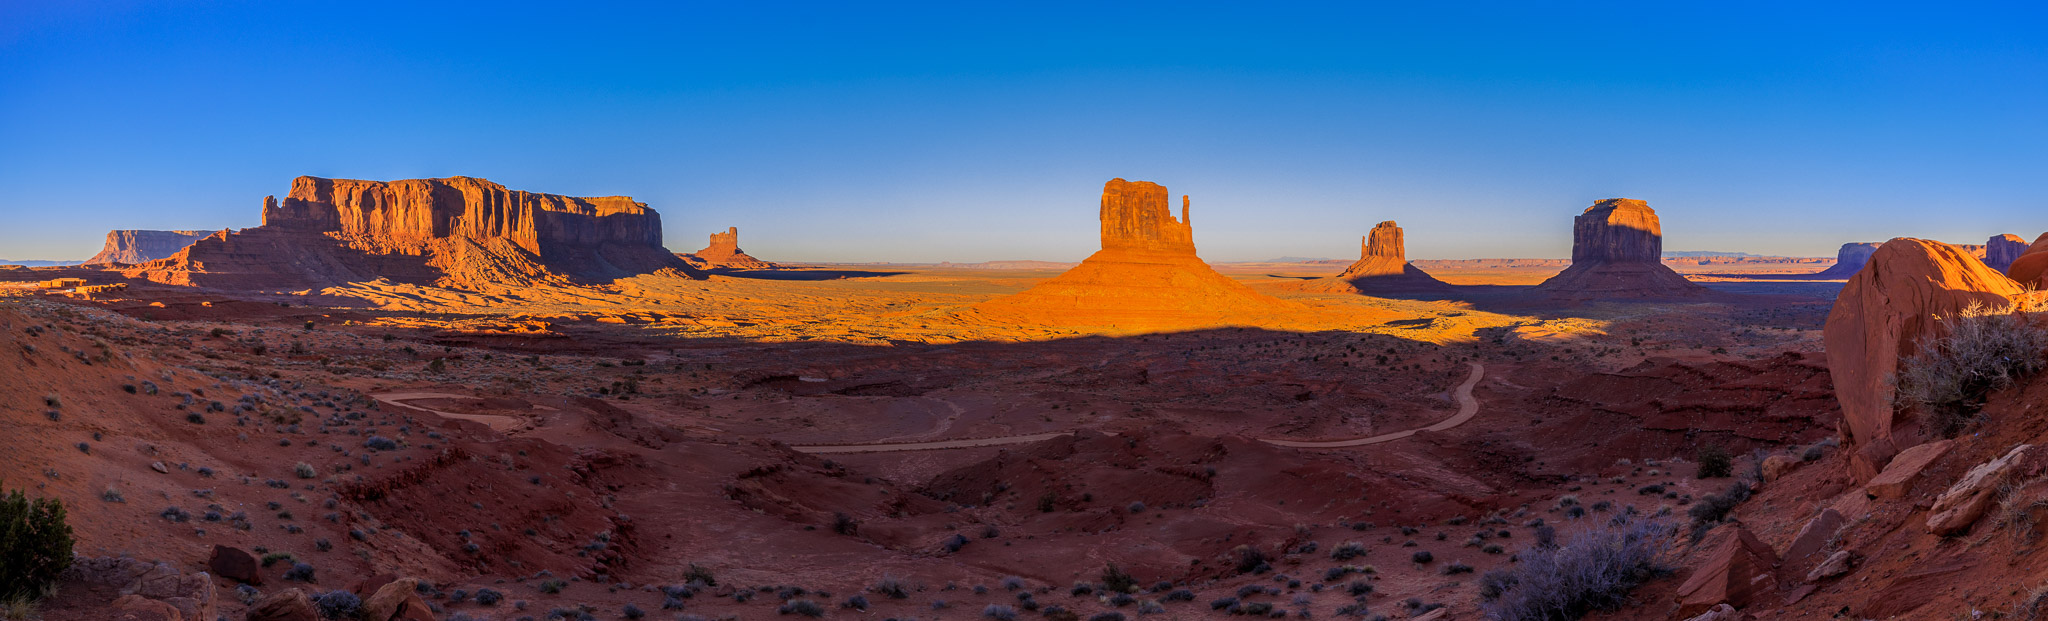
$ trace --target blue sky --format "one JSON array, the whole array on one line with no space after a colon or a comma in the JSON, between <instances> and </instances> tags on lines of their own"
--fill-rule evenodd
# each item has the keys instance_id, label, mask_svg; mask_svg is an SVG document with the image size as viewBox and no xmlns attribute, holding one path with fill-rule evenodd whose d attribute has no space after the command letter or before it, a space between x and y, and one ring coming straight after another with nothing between
<instances>
[{"instance_id":1,"label":"blue sky","mask_svg":"<svg viewBox=\"0 0 2048 621\"><path fill-rule=\"evenodd\" d=\"M663 212L669 247L694 251L710 232L740 226L742 246L763 259L797 261L1075 260L1096 249L1096 195L1110 177L1152 180L1193 197L1196 241L1206 259L1227 261L1286 255L1356 257L1358 237L1382 219L1403 224L1411 258L1568 257L1571 217L1600 197L1644 198L1663 216L1667 248L1829 256L1840 242L1918 236L1971 244L2008 231L2030 239L2048 228L2048 4L1527 3L1027 5L870 7L852 3L485 4L253 2L0 2L0 258L85 258L110 229L254 227L262 195L285 193L294 175L380 179L472 175L526 190L577 195L632 195Z\"/></svg>"}]
</instances>

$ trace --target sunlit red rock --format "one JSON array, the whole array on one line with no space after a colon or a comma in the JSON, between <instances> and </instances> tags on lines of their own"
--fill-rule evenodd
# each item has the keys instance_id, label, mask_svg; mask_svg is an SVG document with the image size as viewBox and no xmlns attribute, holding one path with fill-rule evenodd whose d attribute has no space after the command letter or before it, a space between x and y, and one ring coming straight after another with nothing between
<instances>
[{"instance_id":1,"label":"sunlit red rock","mask_svg":"<svg viewBox=\"0 0 2048 621\"><path fill-rule=\"evenodd\" d=\"M716 232L709 235L709 246L694 253L679 255L699 268L750 269L773 269L778 266L749 255L739 248L737 240L737 227L730 227L724 232Z\"/></svg>"},{"instance_id":2,"label":"sunlit red rock","mask_svg":"<svg viewBox=\"0 0 2048 621\"><path fill-rule=\"evenodd\" d=\"M1449 286L1416 267L1405 259L1404 231L1393 221L1378 223L1361 241L1361 257L1336 277L1309 281L1301 286L1302 290L1336 292L1367 292L1441 291L1450 290Z\"/></svg>"},{"instance_id":3,"label":"sunlit red rock","mask_svg":"<svg viewBox=\"0 0 2048 621\"><path fill-rule=\"evenodd\" d=\"M101 251L85 262L89 265L98 264L136 264L168 257L210 234L206 231L117 230L109 232Z\"/></svg>"},{"instance_id":4,"label":"sunlit red rock","mask_svg":"<svg viewBox=\"0 0 2048 621\"><path fill-rule=\"evenodd\" d=\"M1703 297L1708 289L1689 281L1661 263L1662 243L1661 225L1656 214L1643 200L1612 198L1598 201L1575 218L1572 266L1535 287L1535 291L1554 299L1581 301L1612 299L1691 299Z\"/></svg>"}]
</instances>

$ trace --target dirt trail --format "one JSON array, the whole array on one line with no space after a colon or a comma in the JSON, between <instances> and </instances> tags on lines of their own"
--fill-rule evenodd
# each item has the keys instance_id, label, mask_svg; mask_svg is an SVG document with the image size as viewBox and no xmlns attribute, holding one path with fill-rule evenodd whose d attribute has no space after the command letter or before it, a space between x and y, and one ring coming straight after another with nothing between
<instances>
[{"instance_id":1,"label":"dirt trail","mask_svg":"<svg viewBox=\"0 0 2048 621\"><path fill-rule=\"evenodd\" d=\"M427 392L402 392L371 395L373 399L383 403L430 412L443 417L472 421L484 424L501 433L505 433L518 429L526 424L526 420L511 416L468 414L449 412L407 403L406 401L430 399L455 399L472 400L478 398L473 396L447 393ZM553 408L536 404L531 407L536 411L554 411Z\"/></svg>"},{"instance_id":2,"label":"dirt trail","mask_svg":"<svg viewBox=\"0 0 2048 621\"><path fill-rule=\"evenodd\" d=\"M1474 418L1478 411L1478 403L1471 393L1484 375L1484 368L1480 363L1469 363L1472 369L1469 378L1457 388L1453 396L1460 404L1458 413L1442 421L1426 427L1355 439L1310 441L1264 438L1260 439L1272 445L1299 448L1343 448L1369 445L1406 438L1423 431L1440 431L1456 427Z\"/></svg>"}]
</instances>

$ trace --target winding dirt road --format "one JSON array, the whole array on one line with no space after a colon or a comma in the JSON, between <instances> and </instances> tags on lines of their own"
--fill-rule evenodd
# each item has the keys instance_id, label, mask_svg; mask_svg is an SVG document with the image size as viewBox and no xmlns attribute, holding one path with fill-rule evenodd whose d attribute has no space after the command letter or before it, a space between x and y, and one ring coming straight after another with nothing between
<instances>
[{"instance_id":1,"label":"winding dirt road","mask_svg":"<svg viewBox=\"0 0 2048 621\"><path fill-rule=\"evenodd\" d=\"M1452 416L1429 426L1367 437L1330 440L1296 440L1272 438L1259 438L1264 442L1278 446L1309 449L1328 449L1358 447L1403 439L1424 431L1440 431L1457 427L1476 417L1480 405L1471 393L1484 376L1484 365L1474 362L1469 376L1454 392L1453 397L1459 404L1459 411ZM1073 430L985 438L907 442L791 446L798 452L814 454L846 454L938 450L1026 444L1073 434ZM519 421L511 417L453 413L402 403L406 401L436 398L471 399L476 397L444 393L387 393L371 396L379 401L424 410L448 417L483 422L497 428L501 426L516 427ZM958 406L945 402L956 411L953 419L959 415ZM942 424L949 428L952 421L950 417ZM535 409L548 409L536 404Z\"/></svg>"}]
</instances>

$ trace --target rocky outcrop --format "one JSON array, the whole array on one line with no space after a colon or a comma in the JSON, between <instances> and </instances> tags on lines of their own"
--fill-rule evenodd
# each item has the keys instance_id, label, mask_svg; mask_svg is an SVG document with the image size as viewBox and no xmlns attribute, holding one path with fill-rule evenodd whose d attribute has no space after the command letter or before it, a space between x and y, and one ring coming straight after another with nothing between
<instances>
[{"instance_id":1,"label":"rocky outcrop","mask_svg":"<svg viewBox=\"0 0 2048 621\"><path fill-rule=\"evenodd\" d=\"M172 256L127 270L128 275L169 284L240 288L305 288L384 279L400 282L454 286L559 284L604 281L668 269L689 274L688 264L662 248L660 218L652 209L627 197L581 198L511 190L486 180L464 177L383 182L299 177L285 199L264 198L262 226L235 232L223 231L200 240Z\"/></svg>"},{"instance_id":2,"label":"rocky outcrop","mask_svg":"<svg viewBox=\"0 0 2048 621\"><path fill-rule=\"evenodd\" d=\"M108 233L102 250L86 262L87 265L104 264L137 264L168 257L210 234L206 231L115 230Z\"/></svg>"},{"instance_id":3,"label":"rocky outcrop","mask_svg":"<svg viewBox=\"0 0 2048 621\"><path fill-rule=\"evenodd\" d=\"M208 561L208 568L214 575L244 583L259 586L264 584L257 560L245 551L232 547L215 545Z\"/></svg>"},{"instance_id":4,"label":"rocky outcrop","mask_svg":"<svg viewBox=\"0 0 2048 621\"><path fill-rule=\"evenodd\" d=\"M726 232L709 234L709 246L694 253L677 255L700 269L736 269L743 270L766 269L777 269L777 265L752 257L739 248L737 241L737 227L729 227Z\"/></svg>"},{"instance_id":5,"label":"rocky outcrop","mask_svg":"<svg viewBox=\"0 0 2048 621\"><path fill-rule=\"evenodd\" d=\"M141 601L149 600L163 604L177 611L179 619L210 620L216 617L216 587L210 575L204 572L186 574L166 563L153 563L126 557L99 557L95 558L77 558L64 574L64 581L75 583L83 590L114 590L126 603L122 608L138 612L162 610L163 606Z\"/></svg>"},{"instance_id":6,"label":"rocky outcrop","mask_svg":"<svg viewBox=\"0 0 2048 621\"><path fill-rule=\"evenodd\" d=\"M1311 291L1354 293L1448 291L1450 287L1405 260L1405 247L1402 230L1393 220L1378 223L1361 241L1361 258L1335 277L1312 280L1301 284L1300 289Z\"/></svg>"},{"instance_id":7,"label":"rocky outcrop","mask_svg":"<svg viewBox=\"0 0 2048 621\"><path fill-rule=\"evenodd\" d=\"M1880 473L1865 485L1867 495L1878 499L1895 500L1905 498L1920 478L1923 472L1937 460L1946 454L1953 445L1953 441L1941 440L1913 446L1901 451L1886 464Z\"/></svg>"},{"instance_id":8,"label":"rocky outcrop","mask_svg":"<svg viewBox=\"0 0 2048 621\"><path fill-rule=\"evenodd\" d=\"M1946 536L1960 534L1967 531L1997 499L2001 489L2007 483L2010 474L2018 468L2031 450L2032 445L2022 444L2013 448L2001 457L1974 467L1938 497L1928 512L1926 524L1929 533Z\"/></svg>"},{"instance_id":9,"label":"rocky outcrop","mask_svg":"<svg viewBox=\"0 0 2048 621\"><path fill-rule=\"evenodd\" d=\"M2004 271L2028 248L2028 242L2019 236L2011 234L2002 234L1988 238L1984 260L1986 265L1995 270Z\"/></svg>"},{"instance_id":10,"label":"rocky outcrop","mask_svg":"<svg viewBox=\"0 0 2048 621\"><path fill-rule=\"evenodd\" d=\"M2042 285L2048 284L2048 279L2043 278L2048 275L2048 233L2042 233L2033 243L2026 247L2005 271L2011 279L2023 285L2031 285L2037 289L2043 289Z\"/></svg>"},{"instance_id":11,"label":"rocky outcrop","mask_svg":"<svg viewBox=\"0 0 2048 621\"><path fill-rule=\"evenodd\" d=\"M1661 225L1654 211L1642 200L1614 198L1600 200L1575 218L1572 266L1533 288L1535 292L1553 299L1580 301L1615 299L1696 299L1704 297L1709 290L1686 279L1660 262L1662 250Z\"/></svg>"},{"instance_id":12,"label":"rocky outcrop","mask_svg":"<svg viewBox=\"0 0 2048 621\"><path fill-rule=\"evenodd\" d=\"M1823 333L1829 368L1842 409L1841 436L1851 451L1850 470L1857 481L1868 481L1877 475L1902 447L1917 443L1893 437L1894 379L1899 360L1913 353L1918 338L1939 328L1936 317L1950 315L1973 304L2002 305L2022 291L2019 285L1949 244L1901 237L1887 242L1872 254L1867 265L1845 284L1830 312Z\"/></svg>"},{"instance_id":13,"label":"rocky outcrop","mask_svg":"<svg viewBox=\"0 0 2048 621\"><path fill-rule=\"evenodd\" d=\"M1776 590L1778 558L1771 548L1740 525L1725 525L1708 534L1705 554L1699 564L1677 590L1678 607L1673 616L1684 618L1703 614L1721 604L1741 608Z\"/></svg>"},{"instance_id":14,"label":"rocky outcrop","mask_svg":"<svg viewBox=\"0 0 2048 621\"><path fill-rule=\"evenodd\" d=\"M322 617L317 608L307 594L296 588L290 588L269 595L254 603L246 614L245 621L319 621Z\"/></svg>"},{"instance_id":15,"label":"rocky outcrop","mask_svg":"<svg viewBox=\"0 0 2048 621\"><path fill-rule=\"evenodd\" d=\"M418 579L406 578L393 581L383 585L363 600L363 619L371 621L435 621L435 617L426 602L418 596Z\"/></svg>"},{"instance_id":16,"label":"rocky outcrop","mask_svg":"<svg viewBox=\"0 0 2048 621\"><path fill-rule=\"evenodd\" d=\"M1118 178L1105 184L1100 209L1102 248L1074 268L1022 292L976 305L973 312L989 321L1058 325L1081 325L1131 329L1227 323L1277 311L1295 309L1298 305L1261 294L1213 270L1196 255L1189 223L1189 200L1184 196L1179 221L1169 212L1167 188L1148 182L1132 182Z\"/></svg>"},{"instance_id":17,"label":"rocky outcrop","mask_svg":"<svg viewBox=\"0 0 2048 621\"><path fill-rule=\"evenodd\" d=\"M1838 250L1837 258L1834 265L1813 275L1818 278L1829 279L1848 279L1860 271L1881 244L1877 242L1852 242L1843 244Z\"/></svg>"}]
</instances>

